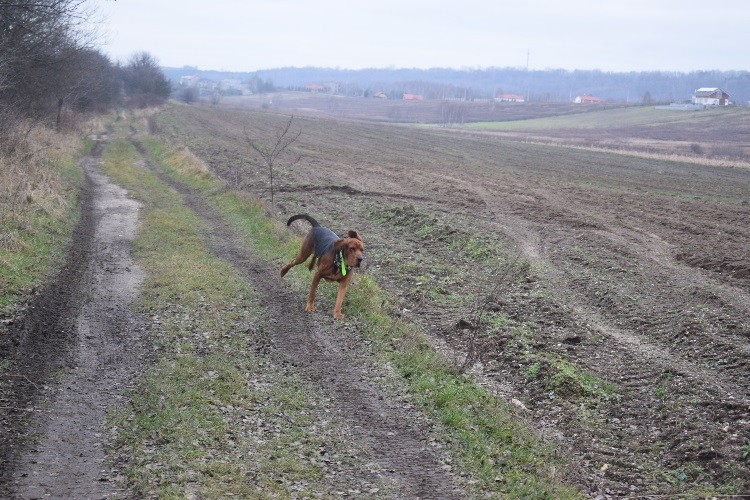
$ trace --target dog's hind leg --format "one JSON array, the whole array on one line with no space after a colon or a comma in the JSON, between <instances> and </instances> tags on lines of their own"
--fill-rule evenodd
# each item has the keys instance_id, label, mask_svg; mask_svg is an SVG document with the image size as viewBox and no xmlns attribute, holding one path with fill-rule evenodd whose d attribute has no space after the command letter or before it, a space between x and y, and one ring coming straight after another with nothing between
<instances>
[{"instance_id":1,"label":"dog's hind leg","mask_svg":"<svg viewBox=\"0 0 750 500\"><path fill-rule=\"evenodd\" d=\"M287 264L283 266L280 271L281 277L285 276L286 273L293 267L306 261L311 254L313 254L314 249L314 245L311 237L306 237L301 247L299 254ZM315 257L313 257L312 262L315 263Z\"/></svg>"}]
</instances>

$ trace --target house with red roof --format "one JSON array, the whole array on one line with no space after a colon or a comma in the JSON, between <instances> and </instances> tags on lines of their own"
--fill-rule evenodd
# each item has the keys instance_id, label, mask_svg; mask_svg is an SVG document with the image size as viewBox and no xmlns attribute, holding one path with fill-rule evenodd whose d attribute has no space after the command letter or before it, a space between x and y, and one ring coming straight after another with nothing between
<instances>
[{"instance_id":1,"label":"house with red roof","mask_svg":"<svg viewBox=\"0 0 750 500\"><path fill-rule=\"evenodd\" d=\"M694 93L692 97L692 103L695 104L707 106L725 106L730 104L729 100L730 96L728 93L719 88L699 88Z\"/></svg>"},{"instance_id":2,"label":"house with red roof","mask_svg":"<svg viewBox=\"0 0 750 500\"><path fill-rule=\"evenodd\" d=\"M602 102L601 98L588 94L584 94L580 96L577 96L574 100L575 103L584 104L598 104Z\"/></svg>"},{"instance_id":3,"label":"house with red roof","mask_svg":"<svg viewBox=\"0 0 750 500\"><path fill-rule=\"evenodd\" d=\"M325 85L318 83L311 83L306 85L306 89L309 91L314 92L321 92L325 90Z\"/></svg>"}]
</instances>

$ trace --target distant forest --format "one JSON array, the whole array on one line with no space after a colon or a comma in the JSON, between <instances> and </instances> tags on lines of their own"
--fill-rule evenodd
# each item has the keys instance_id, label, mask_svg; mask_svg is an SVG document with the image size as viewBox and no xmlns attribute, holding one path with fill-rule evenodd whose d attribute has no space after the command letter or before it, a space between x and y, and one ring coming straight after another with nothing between
<instances>
[{"instance_id":1,"label":"distant forest","mask_svg":"<svg viewBox=\"0 0 750 500\"><path fill-rule=\"evenodd\" d=\"M402 93L417 93L428 99L486 99L502 93L520 94L532 102L568 102L580 95L589 94L604 100L642 104L680 102L689 101L694 91L702 87L719 87L729 93L734 104L747 106L750 101L750 71L696 71L687 73L658 71L621 73L596 70L564 70L560 69L530 70L514 68L458 69L439 68L427 69L396 69L392 68L351 70L309 67L300 68L292 67L246 72L207 71L188 66L181 68L162 68L165 75L176 84L182 76L195 75L202 79L217 81L232 79L254 83L255 87L263 89L305 89L308 84L333 84L336 93L343 95L371 97L377 92L383 92L393 98L400 98Z\"/></svg>"}]
</instances>

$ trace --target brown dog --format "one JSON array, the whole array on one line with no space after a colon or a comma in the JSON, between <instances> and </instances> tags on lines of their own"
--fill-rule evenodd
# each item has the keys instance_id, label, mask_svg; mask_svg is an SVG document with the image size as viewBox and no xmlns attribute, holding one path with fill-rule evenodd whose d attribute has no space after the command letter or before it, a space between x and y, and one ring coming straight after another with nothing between
<instances>
[{"instance_id":1,"label":"brown dog","mask_svg":"<svg viewBox=\"0 0 750 500\"><path fill-rule=\"evenodd\" d=\"M280 273L282 278L293 267L306 261L310 255L314 255L308 266L311 271L317 259L318 265L307 300L305 311L310 312L315 311L314 303L317 287L321 279L339 282L338 293L333 313L334 318L343 318L341 308L348 284L352 275L352 269L360 266L364 256L364 247L362 239L356 231L350 230L347 238L341 238L329 229L322 226L314 219L306 214L299 214L291 217L287 222L287 227L296 220L305 219L311 224L312 228L303 241L299 254L287 264L282 267Z\"/></svg>"}]
</instances>

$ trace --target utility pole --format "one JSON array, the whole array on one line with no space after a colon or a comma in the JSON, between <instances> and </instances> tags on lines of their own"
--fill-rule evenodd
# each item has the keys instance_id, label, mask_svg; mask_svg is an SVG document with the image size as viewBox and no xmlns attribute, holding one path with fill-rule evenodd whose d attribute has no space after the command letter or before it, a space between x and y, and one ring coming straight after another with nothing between
<instances>
[{"instance_id":1,"label":"utility pole","mask_svg":"<svg viewBox=\"0 0 750 500\"><path fill-rule=\"evenodd\" d=\"M529 68L530 50L528 49L527 50L526 67L526 71L528 74ZM527 91L526 102L529 102L530 98L530 89L531 88L527 87Z\"/></svg>"}]
</instances>

